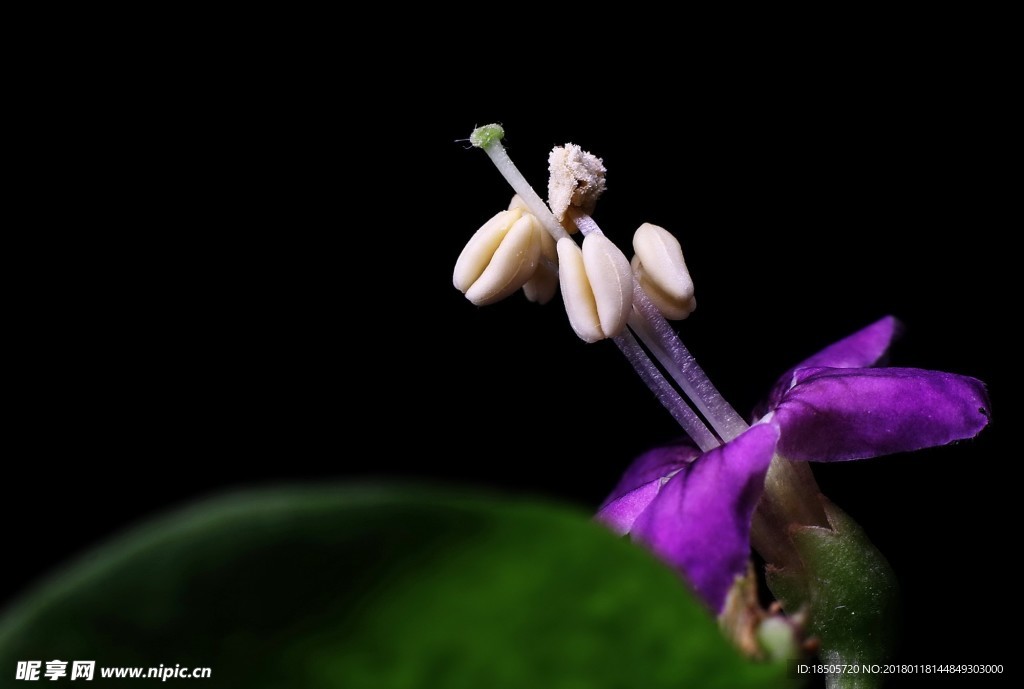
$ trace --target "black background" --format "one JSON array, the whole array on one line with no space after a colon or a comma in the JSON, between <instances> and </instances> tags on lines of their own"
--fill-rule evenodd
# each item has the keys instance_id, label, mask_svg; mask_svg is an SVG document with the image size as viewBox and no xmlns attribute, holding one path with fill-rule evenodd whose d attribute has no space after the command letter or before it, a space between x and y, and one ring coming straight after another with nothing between
<instances>
[{"instance_id":1,"label":"black background","mask_svg":"<svg viewBox=\"0 0 1024 689\"><path fill-rule=\"evenodd\" d=\"M1015 460L1008 327L1017 314L1016 257L996 239L1011 227L1000 208L1009 198L999 97L969 75L903 73L865 79L852 72L823 79L680 77L616 90L595 87L555 94L510 76L487 86L411 64L385 90L349 73L209 76L168 86L166 73L134 91L127 111L113 88L89 87L88 127L53 134L55 148L82 182L60 201L82 219L80 237L43 241L25 294L26 318L16 337L25 354L11 363L30 383L17 391L5 510L7 600L57 564L152 514L231 487L355 477L422 479L556 499L593 511L633 456L679 432L611 344L584 345L570 330L559 299L540 308L518 296L483 309L470 305L451 285L452 266L466 240L511 194L484 154L461 142L478 123L503 122L509 152L535 186L544 187L549 147L571 140L605 159L609 188L594 217L622 248L642 221L664 225L680 238L696 285L698 309L678 330L725 397L745 414L789 365L890 312L908 326L891 362L979 376L992 392L994 422L977 440L918 453L814 468L825 493L863 525L900 576L906 610L902 662L1017 664L996 624L1017 605Z\"/></svg>"}]
</instances>

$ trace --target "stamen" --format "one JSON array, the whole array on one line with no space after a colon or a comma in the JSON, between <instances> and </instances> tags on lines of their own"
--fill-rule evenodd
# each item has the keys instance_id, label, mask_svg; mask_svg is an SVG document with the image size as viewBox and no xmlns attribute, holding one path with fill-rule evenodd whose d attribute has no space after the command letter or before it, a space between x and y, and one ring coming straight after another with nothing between
<instances>
[{"instance_id":1,"label":"stamen","mask_svg":"<svg viewBox=\"0 0 1024 689\"><path fill-rule=\"evenodd\" d=\"M554 296L558 289L559 283L557 264L557 252L552 256L548 255L547 248L542 242L542 250L541 259L533 276L523 286L524 295L528 301L543 305L549 302ZM550 241L550 235L542 231L542 236ZM553 241L550 248L554 249Z\"/></svg>"},{"instance_id":2,"label":"stamen","mask_svg":"<svg viewBox=\"0 0 1024 689\"><path fill-rule=\"evenodd\" d=\"M541 238L546 234L539 226L534 215L522 212L519 208L498 213L475 233L461 253L454 269L453 284L474 304L480 306L497 302L515 292L534 276L541 254Z\"/></svg>"},{"instance_id":3,"label":"stamen","mask_svg":"<svg viewBox=\"0 0 1024 689\"><path fill-rule=\"evenodd\" d=\"M664 228L645 222L634 232L633 243L635 255L631 263L635 276L651 300L665 317L671 320L685 319L696 307L693 283L686 266L679 241Z\"/></svg>"},{"instance_id":4,"label":"stamen","mask_svg":"<svg viewBox=\"0 0 1024 689\"><path fill-rule=\"evenodd\" d=\"M567 219L567 212L570 207L575 207L589 214L593 212L599 198L606 189L605 177L607 171L601 159L573 144L569 143L562 147L554 147L549 155L548 202L555 217L563 224ZM569 227L570 233L577 230L573 227Z\"/></svg>"},{"instance_id":5,"label":"stamen","mask_svg":"<svg viewBox=\"0 0 1024 689\"><path fill-rule=\"evenodd\" d=\"M582 252L587 271L587 275L594 293L598 311L605 334L610 337L618 334L625 328L627 320L632 309L633 275L628 261L620 249L603 235L593 235L584 239Z\"/></svg>"},{"instance_id":6,"label":"stamen","mask_svg":"<svg viewBox=\"0 0 1024 689\"><path fill-rule=\"evenodd\" d=\"M668 322L662 315L639 284L634 283L634 311L629 320L630 326L722 438L726 442L738 436L749 427L746 423L716 389ZM589 215L574 212L575 223L585 236L601 230Z\"/></svg>"},{"instance_id":7,"label":"stamen","mask_svg":"<svg viewBox=\"0 0 1024 689\"><path fill-rule=\"evenodd\" d=\"M634 337L618 334L614 340L646 384L698 446L709 449L718 446L718 440L674 390ZM570 239L568 234L516 167L500 142L505 130L499 125L488 125L475 129L470 138L472 145L483 149L523 202L555 240ZM673 372L674 360L666 356L662 363L714 426L723 413L713 419L681 381L690 381L680 372ZM633 315L628 318L631 323L635 319L638 295L670 331L674 333L637 283L631 280L633 291ZM588 227L578 226L585 236L592 232L604 236L589 215L570 212L572 219L582 218L589 222ZM718 394L719 399L745 429L747 425ZM717 396L716 391L693 361L693 366ZM657 355L657 349L641 335L650 350ZM723 440L728 440L743 431L738 430ZM734 431L735 423L727 427Z\"/></svg>"},{"instance_id":8,"label":"stamen","mask_svg":"<svg viewBox=\"0 0 1024 689\"><path fill-rule=\"evenodd\" d=\"M564 304L572 326L578 335L589 343L618 335L625 329L632 307L633 277L628 261L619 249L603 235L593 235L585 239L582 250L571 238L562 238L557 244L560 268L559 272Z\"/></svg>"},{"instance_id":9,"label":"stamen","mask_svg":"<svg viewBox=\"0 0 1024 689\"><path fill-rule=\"evenodd\" d=\"M709 430L672 385L667 382L660 371L646 355L632 334L627 330L612 339L646 385L703 452L706 452L720 445L718 438Z\"/></svg>"},{"instance_id":10,"label":"stamen","mask_svg":"<svg viewBox=\"0 0 1024 689\"><path fill-rule=\"evenodd\" d=\"M542 305L548 303L554 296L558 289L559 284L557 251L555 241L547 231L540 231L541 245L541 257L535 273L523 286L523 291L528 301L534 302ZM519 195L514 195L509 206L509 210L519 209L526 213L531 212Z\"/></svg>"}]
</instances>

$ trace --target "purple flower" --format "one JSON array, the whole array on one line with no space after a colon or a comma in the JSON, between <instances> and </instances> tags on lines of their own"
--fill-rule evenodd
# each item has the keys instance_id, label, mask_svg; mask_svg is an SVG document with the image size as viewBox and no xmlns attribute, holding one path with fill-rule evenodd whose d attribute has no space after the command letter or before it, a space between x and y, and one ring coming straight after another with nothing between
<instances>
[{"instance_id":1,"label":"purple flower","mask_svg":"<svg viewBox=\"0 0 1024 689\"><path fill-rule=\"evenodd\" d=\"M973 378L935 371L904 368L872 368L885 353L898 326L896 319L887 317L821 351L787 372L773 388L754 426L731 441L704 454L688 443L655 449L636 459L598 512L597 518L618 533L629 533L682 573L713 611L720 611L736 576L744 573L749 556L751 518L764 489L764 477L775 454L793 461L843 461L920 449L976 436L988 422L988 399L983 383Z\"/></svg>"}]
</instances>

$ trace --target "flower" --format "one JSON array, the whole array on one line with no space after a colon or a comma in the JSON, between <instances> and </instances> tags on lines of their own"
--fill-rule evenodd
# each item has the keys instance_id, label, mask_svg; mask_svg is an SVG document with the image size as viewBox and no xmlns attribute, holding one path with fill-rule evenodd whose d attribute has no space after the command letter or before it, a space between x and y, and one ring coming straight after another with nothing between
<instances>
[{"instance_id":1,"label":"flower","mask_svg":"<svg viewBox=\"0 0 1024 689\"><path fill-rule=\"evenodd\" d=\"M773 388L766 403L759 410L759 420L748 430L726 444L703 453L687 443L651 450L636 460L599 510L596 518L621 534L629 533L682 573L712 610L720 612L735 578L744 572L749 555L751 518L764 489L764 478L774 455L794 461L845 461L925 448L976 436L988 422L988 398L982 382L966 376L912 368L871 368L885 354L899 324L888 316L821 351L787 372Z\"/></svg>"}]
</instances>

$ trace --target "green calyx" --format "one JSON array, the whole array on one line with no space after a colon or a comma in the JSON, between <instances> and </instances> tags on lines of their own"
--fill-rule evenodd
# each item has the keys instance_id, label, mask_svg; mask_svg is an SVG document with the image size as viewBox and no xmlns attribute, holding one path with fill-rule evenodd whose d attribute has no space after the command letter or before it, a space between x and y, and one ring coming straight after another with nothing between
<instances>
[{"instance_id":1,"label":"green calyx","mask_svg":"<svg viewBox=\"0 0 1024 689\"><path fill-rule=\"evenodd\" d=\"M897 636L898 588L895 575L883 555L876 549L856 522L833 504L822 497L822 504L831 528L812 526L792 527L790 537L803 565L802 570L788 567L781 569L769 568L768 585L789 613L805 608L809 614L808 631L820 640L820 656L825 663L855 665L884 663L890 656ZM827 686L831 688L874 687L880 684L881 674L838 674L827 678Z\"/></svg>"}]
</instances>

